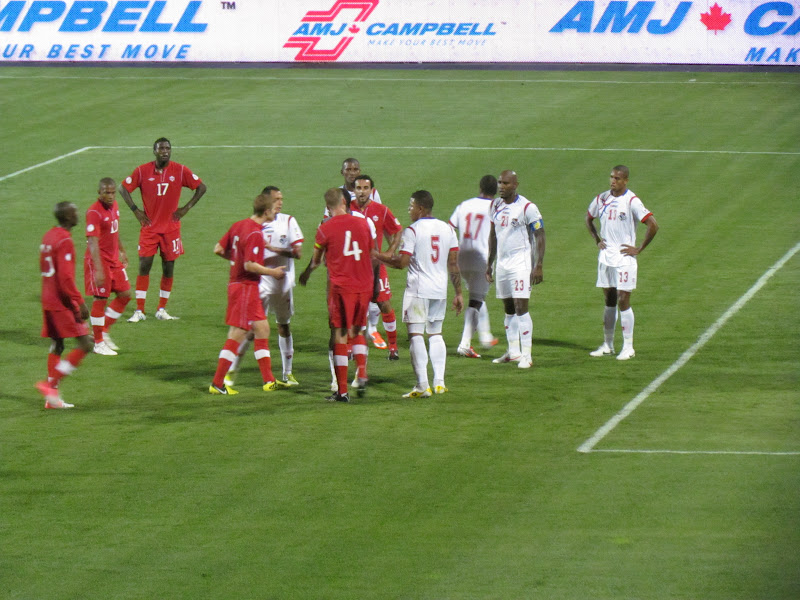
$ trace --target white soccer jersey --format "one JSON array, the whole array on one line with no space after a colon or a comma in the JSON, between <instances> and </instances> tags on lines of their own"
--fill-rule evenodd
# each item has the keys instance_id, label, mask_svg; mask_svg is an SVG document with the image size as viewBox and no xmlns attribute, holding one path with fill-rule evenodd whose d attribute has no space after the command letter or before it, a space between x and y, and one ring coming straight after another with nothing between
<instances>
[{"instance_id":1,"label":"white soccer jersey","mask_svg":"<svg viewBox=\"0 0 800 600\"><path fill-rule=\"evenodd\" d=\"M606 248L600 251L598 259L600 263L614 267L618 267L630 265L636 261L635 257L623 255L620 251L622 244L636 246L636 223L646 220L652 213L646 209L640 199L630 190L617 197L613 196L610 190L602 193L593 199L588 208L589 215L600 220L600 235L606 243Z\"/></svg>"},{"instance_id":2,"label":"white soccer jersey","mask_svg":"<svg viewBox=\"0 0 800 600\"><path fill-rule=\"evenodd\" d=\"M420 298L435 299L447 299L448 259L449 252L458 250L458 239L452 227L443 221L430 217L417 220L404 230L400 249L400 253L410 255L411 260L408 266L406 293Z\"/></svg>"},{"instance_id":3,"label":"white soccer jersey","mask_svg":"<svg viewBox=\"0 0 800 600\"><path fill-rule=\"evenodd\" d=\"M291 216L279 212L273 221L267 221L262 224L262 233L266 244L284 250L290 250L295 246L303 242L303 235L296 220ZM285 266L286 275L281 281L269 276L262 276L259 285L259 292L262 297L268 294L287 293L295 286L295 280L294 259L276 253L265 248L264 255L264 265L270 268Z\"/></svg>"},{"instance_id":4,"label":"white soccer jersey","mask_svg":"<svg viewBox=\"0 0 800 600\"><path fill-rule=\"evenodd\" d=\"M458 230L459 242L459 266L462 271L486 271L488 253L490 226L489 212L493 200L475 197L459 204L454 211L449 221L450 225Z\"/></svg>"},{"instance_id":5,"label":"white soccer jersey","mask_svg":"<svg viewBox=\"0 0 800 600\"><path fill-rule=\"evenodd\" d=\"M518 195L515 200L507 205L502 198L495 199L491 206L491 219L494 224L497 241L496 271L501 277L503 273L530 273L532 265L530 234L533 230L543 229L543 218L536 205L527 200L524 196Z\"/></svg>"}]
</instances>

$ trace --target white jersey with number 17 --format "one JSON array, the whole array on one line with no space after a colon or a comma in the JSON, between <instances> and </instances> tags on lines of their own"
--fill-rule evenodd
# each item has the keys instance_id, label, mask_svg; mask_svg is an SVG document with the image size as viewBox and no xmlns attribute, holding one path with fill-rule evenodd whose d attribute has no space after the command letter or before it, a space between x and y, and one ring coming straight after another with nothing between
<instances>
[{"instance_id":1,"label":"white jersey with number 17","mask_svg":"<svg viewBox=\"0 0 800 600\"><path fill-rule=\"evenodd\" d=\"M489 212L492 200L485 198L476 197L461 202L455 210L449 220L450 225L458 230L459 242L459 266L462 271L478 271L483 273L486 271L488 252L490 225Z\"/></svg>"}]
</instances>

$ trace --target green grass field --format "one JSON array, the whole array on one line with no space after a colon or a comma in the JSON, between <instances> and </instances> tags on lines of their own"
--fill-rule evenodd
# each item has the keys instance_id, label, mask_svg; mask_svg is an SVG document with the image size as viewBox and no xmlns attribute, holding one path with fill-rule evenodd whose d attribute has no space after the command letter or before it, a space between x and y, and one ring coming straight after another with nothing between
<instances>
[{"instance_id":1,"label":"green grass field","mask_svg":"<svg viewBox=\"0 0 800 600\"><path fill-rule=\"evenodd\" d=\"M335 70L29 68L0 68L0 200L4 209L0 366L0 599L284 598L545 599L792 599L800 594L800 256L769 270L800 243L800 76L789 74ZM398 363L371 349L369 394L346 406L324 402L329 382L323 271L296 292L293 324L299 389L264 395L255 361L248 356L233 399L206 394L223 338L227 266L211 250L232 221L247 217L252 197L267 183L283 188L285 211L297 217L307 239L301 270L310 255L325 188L341 184L340 163L355 155L404 226L409 193L422 187L434 193L434 215L446 220L459 202L475 194L480 176L514 168L523 194L538 203L546 224L545 282L533 291L534 369L490 364L505 348L501 343L476 362L455 355L463 321L450 313L445 322L450 394L425 400L402 400L414 381L404 334ZM190 165L210 190L184 221L184 246L169 307L180 322L117 323L111 334L123 350L117 358L90 355L61 388L73 411L45 411L33 384L44 376L48 342L40 338L38 242L54 222L50 209L59 200L75 201L83 215L104 175L120 180L151 157L151 144L162 135L172 139L174 160ZM640 283L632 302L636 316L636 358L625 363L587 356L602 341L602 296L594 286L597 252L583 224L586 207L619 162L631 167L630 185L654 213L662 230L640 259ZM646 392L768 271L772 275L670 378ZM634 411L584 452L578 451L602 426L643 393ZM133 256L139 227L124 209L120 235ZM488 299L494 332L502 335L502 309L492 290ZM406 274L393 271L394 307L399 310ZM152 316L160 267L155 263L147 311ZM84 249L81 225L72 232L78 248Z\"/></svg>"}]
</instances>

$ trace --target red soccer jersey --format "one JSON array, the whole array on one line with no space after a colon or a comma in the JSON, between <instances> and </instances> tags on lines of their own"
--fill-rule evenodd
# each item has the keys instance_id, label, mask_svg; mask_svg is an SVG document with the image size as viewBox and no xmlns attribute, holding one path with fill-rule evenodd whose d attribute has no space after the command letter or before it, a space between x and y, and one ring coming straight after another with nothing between
<instances>
[{"instance_id":1,"label":"red soccer jersey","mask_svg":"<svg viewBox=\"0 0 800 600\"><path fill-rule=\"evenodd\" d=\"M101 261L110 267L122 267L119 258L119 209L116 201L107 209L104 204L98 200L86 212L86 237L97 237ZM91 259L90 253L87 247L86 258Z\"/></svg>"},{"instance_id":2,"label":"red soccer jersey","mask_svg":"<svg viewBox=\"0 0 800 600\"><path fill-rule=\"evenodd\" d=\"M57 310L70 309L77 312L84 299L76 286L75 277L75 249L69 231L61 227L54 227L46 233L40 246L40 269L42 277L42 294L41 301L44 310Z\"/></svg>"},{"instance_id":3,"label":"red soccer jersey","mask_svg":"<svg viewBox=\"0 0 800 600\"><path fill-rule=\"evenodd\" d=\"M329 218L319 226L315 239L315 247L325 248L325 258L331 286L349 292L372 292L374 275L370 253L374 246L373 235L364 217L346 214Z\"/></svg>"},{"instance_id":4,"label":"red soccer jersey","mask_svg":"<svg viewBox=\"0 0 800 600\"><path fill-rule=\"evenodd\" d=\"M158 233L165 233L180 227L180 222L174 221L172 216L178 207L183 186L194 191L202 182L189 168L175 162L170 161L164 169L160 171L156 168L156 162L151 162L137 167L130 176L123 181L122 185L131 194L136 188L140 188L145 214L150 218L152 231Z\"/></svg>"},{"instance_id":5,"label":"red soccer jersey","mask_svg":"<svg viewBox=\"0 0 800 600\"><path fill-rule=\"evenodd\" d=\"M371 201L362 209L354 199L350 204L351 211L359 212L372 221L375 227L376 233L376 238L375 247L380 251L382 246L384 231L391 236L402 230L402 226L386 205Z\"/></svg>"},{"instance_id":6,"label":"red soccer jersey","mask_svg":"<svg viewBox=\"0 0 800 600\"><path fill-rule=\"evenodd\" d=\"M264 247L264 240L261 225L249 218L234 223L228 231L219 242L225 250L225 256L231 261L230 276L230 283L248 283L258 286L261 275L244 270L245 262L256 262L263 265Z\"/></svg>"}]
</instances>

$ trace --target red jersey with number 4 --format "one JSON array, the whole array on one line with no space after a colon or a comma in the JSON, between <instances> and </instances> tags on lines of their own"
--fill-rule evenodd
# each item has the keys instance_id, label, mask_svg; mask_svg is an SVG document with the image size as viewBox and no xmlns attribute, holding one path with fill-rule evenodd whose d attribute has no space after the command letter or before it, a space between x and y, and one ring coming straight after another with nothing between
<instances>
[{"instance_id":1,"label":"red jersey with number 4","mask_svg":"<svg viewBox=\"0 0 800 600\"><path fill-rule=\"evenodd\" d=\"M125 179L121 185L130 193L139 187L141 194L145 213L151 221L151 231L158 233L166 233L180 227L180 221L173 221L173 214L178 207L183 186L194 191L202 182L188 167L172 161L162 170L157 170L155 161L137 167L130 176Z\"/></svg>"},{"instance_id":2,"label":"red jersey with number 4","mask_svg":"<svg viewBox=\"0 0 800 600\"><path fill-rule=\"evenodd\" d=\"M402 231L402 226L386 205L371 201L367 203L362 209L354 199L351 203L351 211L359 212L373 222L376 232L376 248L380 251L382 246L384 231L390 236L394 235L398 232Z\"/></svg>"},{"instance_id":3,"label":"red jersey with number 4","mask_svg":"<svg viewBox=\"0 0 800 600\"><path fill-rule=\"evenodd\" d=\"M230 275L230 283L249 283L257 286L260 280L260 274L250 272L245 270L244 265L248 262L255 262L263 265L264 247L264 240L261 225L249 218L235 223L218 243L225 249L225 255L231 262Z\"/></svg>"},{"instance_id":4,"label":"red jersey with number 4","mask_svg":"<svg viewBox=\"0 0 800 600\"><path fill-rule=\"evenodd\" d=\"M70 309L77 312L84 299L76 286L75 277L75 251L73 241L68 230L61 227L54 227L46 233L40 246L40 270L42 278L42 291L41 302L44 310L59 310Z\"/></svg>"},{"instance_id":5,"label":"red jersey with number 4","mask_svg":"<svg viewBox=\"0 0 800 600\"><path fill-rule=\"evenodd\" d=\"M108 208L98 200L86 211L86 238L97 237L99 250L102 262L110 267L123 267L119 259L119 209L116 200ZM87 247L86 256L90 258L90 253Z\"/></svg>"},{"instance_id":6,"label":"red jersey with number 4","mask_svg":"<svg viewBox=\"0 0 800 600\"><path fill-rule=\"evenodd\" d=\"M371 255L371 251L374 247L374 236L364 216L359 214L345 214L329 218L319 226L315 239L315 246L325 250L325 259L331 287L354 293L363 292L372 293L374 278Z\"/></svg>"}]
</instances>

